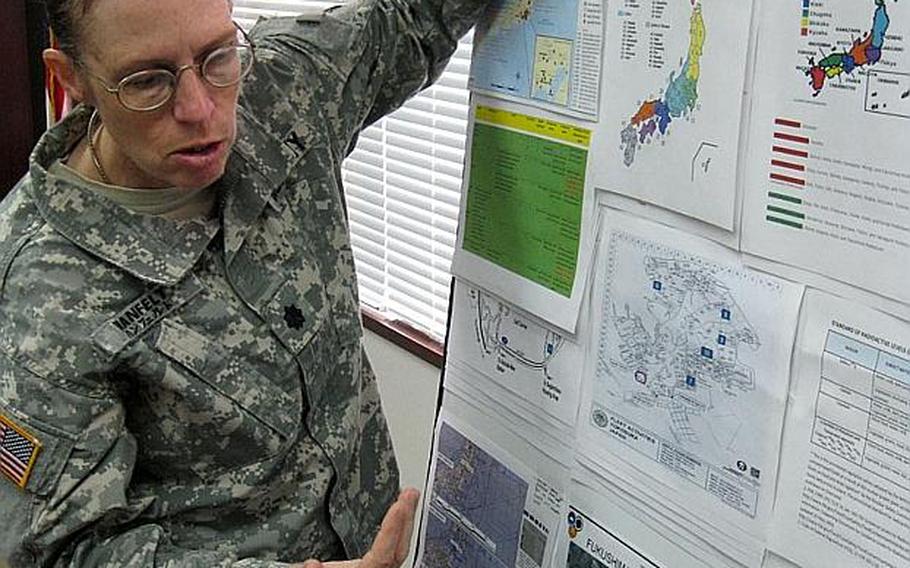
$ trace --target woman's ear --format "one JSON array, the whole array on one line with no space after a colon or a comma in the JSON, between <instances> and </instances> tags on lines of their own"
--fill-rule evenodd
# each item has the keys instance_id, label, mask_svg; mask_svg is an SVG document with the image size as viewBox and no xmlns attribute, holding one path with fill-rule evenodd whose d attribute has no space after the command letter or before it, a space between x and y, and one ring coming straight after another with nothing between
<instances>
[{"instance_id":1,"label":"woman's ear","mask_svg":"<svg viewBox=\"0 0 910 568\"><path fill-rule=\"evenodd\" d=\"M73 101L86 101L89 93L83 80L76 68L76 65L72 58L59 49L46 49L43 53L43 59L47 68L58 80Z\"/></svg>"}]
</instances>

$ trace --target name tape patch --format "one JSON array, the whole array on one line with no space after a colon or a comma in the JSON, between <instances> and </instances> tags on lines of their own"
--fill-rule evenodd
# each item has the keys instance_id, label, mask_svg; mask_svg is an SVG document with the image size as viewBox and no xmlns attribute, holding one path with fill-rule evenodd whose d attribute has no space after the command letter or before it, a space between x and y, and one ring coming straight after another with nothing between
<instances>
[{"instance_id":1,"label":"name tape patch","mask_svg":"<svg viewBox=\"0 0 910 568\"><path fill-rule=\"evenodd\" d=\"M190 278L176 287L157 287L147 292L133 302L92 334L95 342L111 355L115 354L146 332L163 318L187 302L201 292L202 288L195 278Z\"/></svg>"}]
</instances>

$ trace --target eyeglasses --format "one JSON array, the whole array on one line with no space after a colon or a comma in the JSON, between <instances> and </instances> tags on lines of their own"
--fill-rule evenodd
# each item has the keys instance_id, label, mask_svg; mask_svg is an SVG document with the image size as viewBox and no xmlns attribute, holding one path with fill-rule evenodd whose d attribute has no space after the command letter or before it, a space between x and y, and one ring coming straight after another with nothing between
<instances>
[{"instance_id":1,"label":"eyeglasses","mask_svg":"<svg viewBox=\"0 0 910 568\"><path fill-rule=\"evenodd\" d=\"M159 109L168 103L175 95L182 73L190 69L196 70L205 82L216 88L226 88L239 84L252 68L255 59L254 46L248 36L238 24L234 23L237 30L236 43L218 48L208 54L201 63L185 65L173 71L165 69L149 69L130 74L120 80L116 87L111 87L104 78L85 70L101 83L108 93L116 95L120 103L127 109L138 112L149 112Z\"/></svg>"}]
</instances>

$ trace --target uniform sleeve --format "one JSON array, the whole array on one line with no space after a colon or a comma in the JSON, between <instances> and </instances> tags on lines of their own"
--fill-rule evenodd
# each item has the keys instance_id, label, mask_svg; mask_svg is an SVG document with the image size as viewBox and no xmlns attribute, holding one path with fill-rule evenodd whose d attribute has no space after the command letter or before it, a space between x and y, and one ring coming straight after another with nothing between
<instances>
[{"instance_id":1,"label":"uniform sleeve","mask_svg":"<svg viewBox=\"0 0 910 568\"><path fill-rule=\"evenodd\" d=\"M113 393L90 388L77 382L64 386L39 376L5 354L0 354L0 414L7 429L11 425L41 445L22 489L5 472L0 480L0 565L89 567L216 566L269 567L288 564L251 560L237 560L232 550L187 550L171 545L164 526L140 521L142 512L152 504L152 497L143 497L131 489L130 483L136 456L136 442L125 428L123 407Z\"/></svg>"},{"instance_id":2,"label":"uniform sleeve","mask_svg":"<svg viewBox=\"0 0 910 568\"><path fill-rule=\"evenodd\" d=\"M490 1L486 0L362 0L331 9L323 14L263 21L254 28L253 36L262 60L244 90L247 104L263 112L276 130L287 135L297 128L299 137L306 137L308 128L330 128L336 151L347 152L361 129L397 108L408 98L437 79L457 46L458 39L472 27Z\"/></svg>"}]
</instances>

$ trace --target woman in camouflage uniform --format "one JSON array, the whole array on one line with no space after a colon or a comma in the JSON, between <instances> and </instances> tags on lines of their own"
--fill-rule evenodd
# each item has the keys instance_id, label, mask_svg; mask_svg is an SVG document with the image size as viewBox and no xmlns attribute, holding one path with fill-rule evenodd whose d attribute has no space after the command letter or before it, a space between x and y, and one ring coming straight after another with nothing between
<instances>
[{"instance_id":1,"label":"woman in camouflage uniform","mask_svg":"<svg viewBox=\"0 0 910 568\"><path fill-rule=\"evenodd\" d=\"M399 565L407 551L417 497L412 489L399 494L397 470L372 370L362 349L355 276L340 180L340 165L360 131L437 77L461 36L479 15L485 0L369 0L320 13L260 22L247 37L232 21L230 0L48 0L49 14L62 48L45 52L45 60L72 97L85 103L45 134L32 155L29 173L0 205L0 549L0 564L75 566L281 566L310 558L365 568Z\"/></svg>"}]
</instances>

